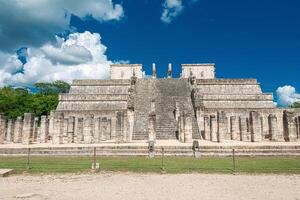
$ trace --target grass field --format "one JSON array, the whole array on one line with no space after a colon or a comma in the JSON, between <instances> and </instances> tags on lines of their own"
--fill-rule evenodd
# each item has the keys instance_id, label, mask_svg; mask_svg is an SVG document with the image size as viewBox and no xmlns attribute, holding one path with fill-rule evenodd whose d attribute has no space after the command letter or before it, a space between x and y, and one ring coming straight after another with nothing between
<instances>
[{"instance_id":1,"label":"grass field","mask_svg":"<svg viewBox=\"0 0 300 200\"><path fill-rule=\"evenodd\" d=\"M180 157L164 157L163 166L161 157L150 158L144 157L97 157L96 162L100 163L100 170L105 171L117 171L140 172L161 172L162 165L166 173L187 173L192 172L215 173L232 173L233 165L232 158L228 157L204 157L200 158ZM300 157L236 157L236 172L241 173L300 173ZM93 159L92 157L41 157L31 156L29 173L45 173L68 172L82 172L90 170L92 165ZM0 157L0 168L10 168L14 169L19 173L26 171L27 157Z\"/></svg>"}]
</instances>

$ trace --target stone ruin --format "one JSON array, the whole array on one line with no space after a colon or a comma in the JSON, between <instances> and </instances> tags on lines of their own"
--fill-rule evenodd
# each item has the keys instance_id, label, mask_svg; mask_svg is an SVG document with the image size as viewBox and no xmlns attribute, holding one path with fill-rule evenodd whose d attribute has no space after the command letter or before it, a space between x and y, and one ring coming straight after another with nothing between
<instances>
[{"instance_id":1,"label":"stone ruin","mask_svg":"<svg viewBox=\"0 0 300 200\"><path fill-rule=\"evenodd\" d=\"M74 80L68 94L60 94L57 109L48 116L35 117L30 113L26 113L23 118L19 117L15 120L7 120L0 115L0 143L20 143L24 144L41 143L63 144L68 143L83 143L88 144L106 142L121 142L167 140L176 140L188 143L198 139L219 142L226 140L234 140L250 142L271 141L300 141L300 109L288 109L278 108L274 105L272 93L262 93L260 85L256 79L225 79L215 78L215 64L183 64L181 78L172 78L172 65L168 66L167 78L156 78L156 65L153 63L152 78L143 78L142 65L138 64L118 64L111 66L110 80Z\"/></svg>"}]
</instances>

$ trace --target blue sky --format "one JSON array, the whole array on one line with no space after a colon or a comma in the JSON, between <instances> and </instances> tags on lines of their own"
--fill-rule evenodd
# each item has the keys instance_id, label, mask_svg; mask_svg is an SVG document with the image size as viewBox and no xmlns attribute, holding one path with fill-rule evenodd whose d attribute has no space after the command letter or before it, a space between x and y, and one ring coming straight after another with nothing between
<instances>
[{"instance_id":1,"label":"blue sky","mask_svg":"<svg viewBox=\"0 0 300 200\"><path fill-rule=\"evenodd\" d=\"M102 6L110 5L101 16L96 8L89 11L79 11L67 4L62 7L70 13L69 25L62 25L58 28L54 25L50 32L45 27L39 32L25 30L42 38L34 41L22 39L18 46L8 45L7 49L1 49L6 54L11 54L12 50L16 51L19 47L28 47L44 49L45 44L54 41L54 34L71 33L82 33L86 31L99 34L101 38L101 45L106 46L103 55L107 56L107 60L113 62L121 60L133 63L142 63L147 74L151 74L151 63L156 63L159 77L165 77L168 63L172 63L175 78L180 75L180 63L216 63L216 76L220 78L257 78L261 85L264 92L271 92L275 93L278 87L290 85L297 89L300 89L300 80L299 76L300 68L300 1L296 0L198 0L125 0L88 0L92 2L104 2ZM162 14L166 10L173 15L167 21L162 19ZM295 90L292 94L296 100L300 100ZM43 26L38 20L36 27ZM116 5L120 6L122 10L117 10Z\"/></svg>"}]
</instances>

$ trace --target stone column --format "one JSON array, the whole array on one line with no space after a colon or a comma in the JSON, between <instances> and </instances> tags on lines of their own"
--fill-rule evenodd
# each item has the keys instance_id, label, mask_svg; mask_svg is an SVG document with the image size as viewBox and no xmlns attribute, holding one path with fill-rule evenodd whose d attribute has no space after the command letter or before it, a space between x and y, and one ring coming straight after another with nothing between
<instances>
[{"instance_id":1,"label":"stone column","mask_svg":"<svg viewBox=\"0 0 300 200\"><path fill-rule=\"evenodd\" d=\"M111 136L112 135L108 134L108 129L107 131L108 127L108 121L106 117L105 117L101 119L100 129L101 133L101 140L111 140Z\"/></svg>"},{"instance_id":2,"label":"stone column","mask_svg":"<svg viewBox=\"0 0 300 200\"><path fill-rule=\"evenodd\" d=\"M297 141L296 127L295 122L294 113L286 111L284 111L284 118L285 136L287 141L291 141L292 142Z\"/></svg>"},{"instance_id":3,"label":"stone column","mask_svg":"<svg viewBox=\"0 0 300 200\"><path fill-rule=\"evenodd\" d=\"M284 140L284 130L283 125L284 127L283 123L284 119L283 121L283 113L279 113L281 114L276 114L277 122L277 127L278 131L277 132L277 136L273 138L273 137L271 138L272 140L281 141L283 142Z\"/></svg>"},{"instance_id":4,"label":"stone column","mask_svg":"<svg viewBox=\"0 0 300 200\"><path fill-rule=\"evenodd\" d=\"M299 141L300 139L300 116L298 116L297 119L297 137Z\"/></svg>"},{"instance_id":5,"label":"stone column","mask_svg":"<svg viewBox=\"0 0 300 200\"><path fill-rule=\"evenodd\" d=\"M11 119L9 119L7 125L6 141L8 143L9 143L13 142L14 132L14 121Z\"/></svg>"},{"instance_id":6,"label":"stone column","mask_svg":"<svg viewBox=\"0 0 300 200\"><path fill-rule=\"evenodd\" d=\"M127 141L130 142L132 141L133 134L134 120L134 110L132 109L127 109L127 113L128 127Z\"/></svg>"},{"instance_id":7,"label":"stone column","mask_svg":"<svg viewBox=\"0 0 300 200\"><path fill-rule=\"evenodd\" d=\"M227 133L228 128L227 127L228 122L227 119L225 112L222 111L217 113L217 141L220 142L224 140Z\"/></svg>"},{"instance_id":8,"label":"stone column","mask_svg":"<svg viewBox=\"0 0 300 200\"><path fill-rule=\"evenodd\" d=\"M254 142L260 142L262 139L262 127L261 120L260 116L258 112L253 111L251 112L250 113L250 123L251 137L251 141Z\"/></svg>"},{"instance_id":9,"label":"stone column","mask_svg":"<svg viewBox=\"0 0 300 200\"><path fill-rule=\"evenodd\" d=\"M41 116L40 134L39 141L41 143L47 143L48 139L49 131L49 121L47 116Z\"/></svg>"},{"instance_id":10,"label":"stone column","mask_svg":"<svg viewBox=\"0 0 300 200\"><path fill-rule=\"evenodd\" d=\"M93 122L94 118L93 115L89 115L85 116L83 123L83 139L84 143L88 144L93 143L93 132L94 126Z\"/></svg>"},{"instance_id":11,"label":"stone column","mask_svg":"<svg viewBox=\"0 0 300 200\"><path fill-rule=\"evenodd\" d=\"M210 120L208 116L204 116L204 139L207 140L211 140L210 135Z\"/></svg>"},{"instance_id":12,"label":"stone column","mask_svg":"<svg viewBox=\"0 0 300 200\"><path fill-rule=\"evenodd\" d=\"M240 116L239 120L240 126L240 140L243 141L250 141L250 137L248 137L247 124L247 117L243 116Z\"/></svg>"},{"instance_id":13,"label":"stone column","mask_svg":"<svg viewBox=\"0 0 300 200\"><path fill-rule=\"evenodd\" d=\"M184 135L184 142L187 143L192 142L192 119L191 114L187 114L186 116L185 114L185 119L184 130L185 134Z\"/></svg>"},{"instance_id":14,"label":"stone column","mask_svg":"<svg viewBox=\"0 0 300 200\"><path fill-rule=\"evenodd\" d=\"M217 120L215 115L211 115L210 118L210 137L211 141L216 142L218 141L217 134L218 125L217 124Z\"/></svg>"},{"instance_id":15,"label":"stone column","mask_svg":"<svg viewBox=\"0 0 300 200\"><path fill-rule=\"evenodd\" d=\"M33 134L34 117L32 113L25 113L24 116L23 124L22 137L22 144L26 145L31 144L32 140L31 141Z\"/></svg>"},{"instance_id":16,"label":"stone column","mask_svg":"<svg viewBox=\"0 0 300 200\"><path fill-rule=\"evenodd\" d=\"M33 134L32 138L33 140L31 141L36 142L37 141L38 133L38 128L39 118L37 117L34 118L33 129Z\"/></svg>"},{"instance_id":17,"label":"stone column","mask_svg":"<svg viewBox=\"0 0 300 200\"><path fill-rule=\"evenodd\" d=\"M74 138L75 122L75 117L73 116L69 116L67 123L67 143L74 143Z\"/></svg>"},{"instance_id":18,"label":"stone column","mask_svg":"<svg viewBox=\"0 0 300 200\"><path fill-rule=\"evenodd\" d=\"M156 133L155 129L156 125L155 127L156 119L156 115L153 113L149 115L149 119L147 120L149 120L148 127L149 137L148 135L149 141L155 141L156 139Z\"/></svg>"},{"instance_id":19,"label":"stone column","mask_svg":"<svg viewBox=\"0 0 300 200\"><path fill-rule=\"evenodd\" d=\"M184 128L184 117L182 112L179 118L179 140L182 142L184 142L184 137L185 133Z\"/></svg>"},{"instance_id":20,"label":"stone column","mask_svg":"<svg viewBox=\"0 0 300 200\"><path fill-rule=\"evenodd\" d=\"M94 120L94 131L93 129L94 135L94 143L100 143L101 141L101 137L100 126L101 118L99 117L95 117Z\"/></svg>"},{"instance_id":21,"label":"stone column","mask_svg":"<svg viewBox=\"0 0 300 200\"><path fill-rule=\"evenodd\" d=\"M82 143L83 141L83 118L76 118L75 123L75 139L76 137L75 143Z\"/></svg>"},{"instance_id":22,"label":"stone column","mask_svg":"<svg viewBox=\"0 0 300 200\"><path fill-rule=\"evenodd\" d=\"M239 130L238 121L236 116L231 116L230 119L230 126L231 140L240 140L239 134Z\"/></svg>"},{"instance_id":23,"label":"stone column","mask_svg":"<svg viewBox=\"0 0 300 200\"><path fill-rule=\"evenodd\" d=\"M59 113L55 112L54 121L53 125L54 125L53 135L52 142L54 144L61 144L63 143L63 139L64 123L64 118L63 113Z\"/></svg>"},{"instance_id":24,"label":"stone column","mask_svg":"<svg viewBox=\"0 0 300 200\"><path fill-rule=\"evenodd\" d=\"M121 142L123 141L124 125L124 113L122 111L118 111L120 112L117 112L116 130L116 140L117 142Z\"/></svg>"},{"instance_id":25,"label":"stone column","mask_svg":"<svg viewBox=\"0 0 300 200\"><path fill-rule=\"evenodd\" d=\"M270 140L272 140L276 141L278 133L278 128L277 124L278 122L276 117L277 116L272 114L270 115L269 116L269 130Z\"/></svg>"},{"instance_id":26,"label":"stone column","mask_svg":"<svg viewBox=\"0 0 300 200\"><path fill-rule=\"evenodd\" d=\"M17 117L16 122L15 120L14 133L14 143L18 143L22 142L22 135L23 121L22 117Z\"/></svg>"},{"instance_id":27,"label":"stone column","mask_svg":"<svg viewBox=\"0 0 300 200\"><path fill-rule=\"evenodd\" d=\"M6 120L3 115L0 114L0 144L3 144L5 139L6 131Z\"/></svg>"},{"instance_id":28,"label":"stone column","mask_svg":"<svg viewBox=\"0 0 300 200\"><path fill-rule=\"evenodd\" d=\"M49 139L52 140L53 140L54 128L54 111L51 111L49 117Z\"/></svg>"},{"instance_id":29,"label":"stone column","mask_svg":"<svg viewBox=\"0 0 300 200\"><path fill-rule=\"evenodd\" d=\"M68 118L64 118L63 123L63 130L62 143L64 144L68 143L68 138L69 140L68 135Z\"/></svg>"},{"instance_id":30,"label":"stone column","mask_svg":"<svg viewBox=\"0 0 300 200\"><path fill-rule=\"evenodd\" d=\"M116 115L117 117L117 111L114 116L111 117L111 133L110 138L116 140L117 138L117 129L116 131L117 127L116 124L117 126L117 120Z\"/></svg>"}]
</instances>

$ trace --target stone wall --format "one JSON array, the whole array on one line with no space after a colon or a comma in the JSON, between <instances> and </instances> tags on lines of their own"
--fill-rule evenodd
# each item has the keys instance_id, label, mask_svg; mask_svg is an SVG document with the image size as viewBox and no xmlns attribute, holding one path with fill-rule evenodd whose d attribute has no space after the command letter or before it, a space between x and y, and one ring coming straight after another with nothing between
<instances>
[{"instance_id":1,"label":"stone wall","mask_svg":"<svg viewBox=\"0 0 300 200\"><path fill-rule=\"evenodd\" d=\"M209 64L182 64L182 71L181 78L188 78L192 75L193 76L197 79L214 79L215 77L215 64L207 63Z\"/></svg>"},{"instance_id":2,"label":"stone wall","mask_svg":"<svg viewBox=\"0 0 300 200\"><path fill-rule=\"evenodd\" d=\"M113 79L129 79L134 75L138 78L143 78L142 67L142 65L140 64L112 64L110 70L110 78Z\"/></svg>"}]
</instances>

